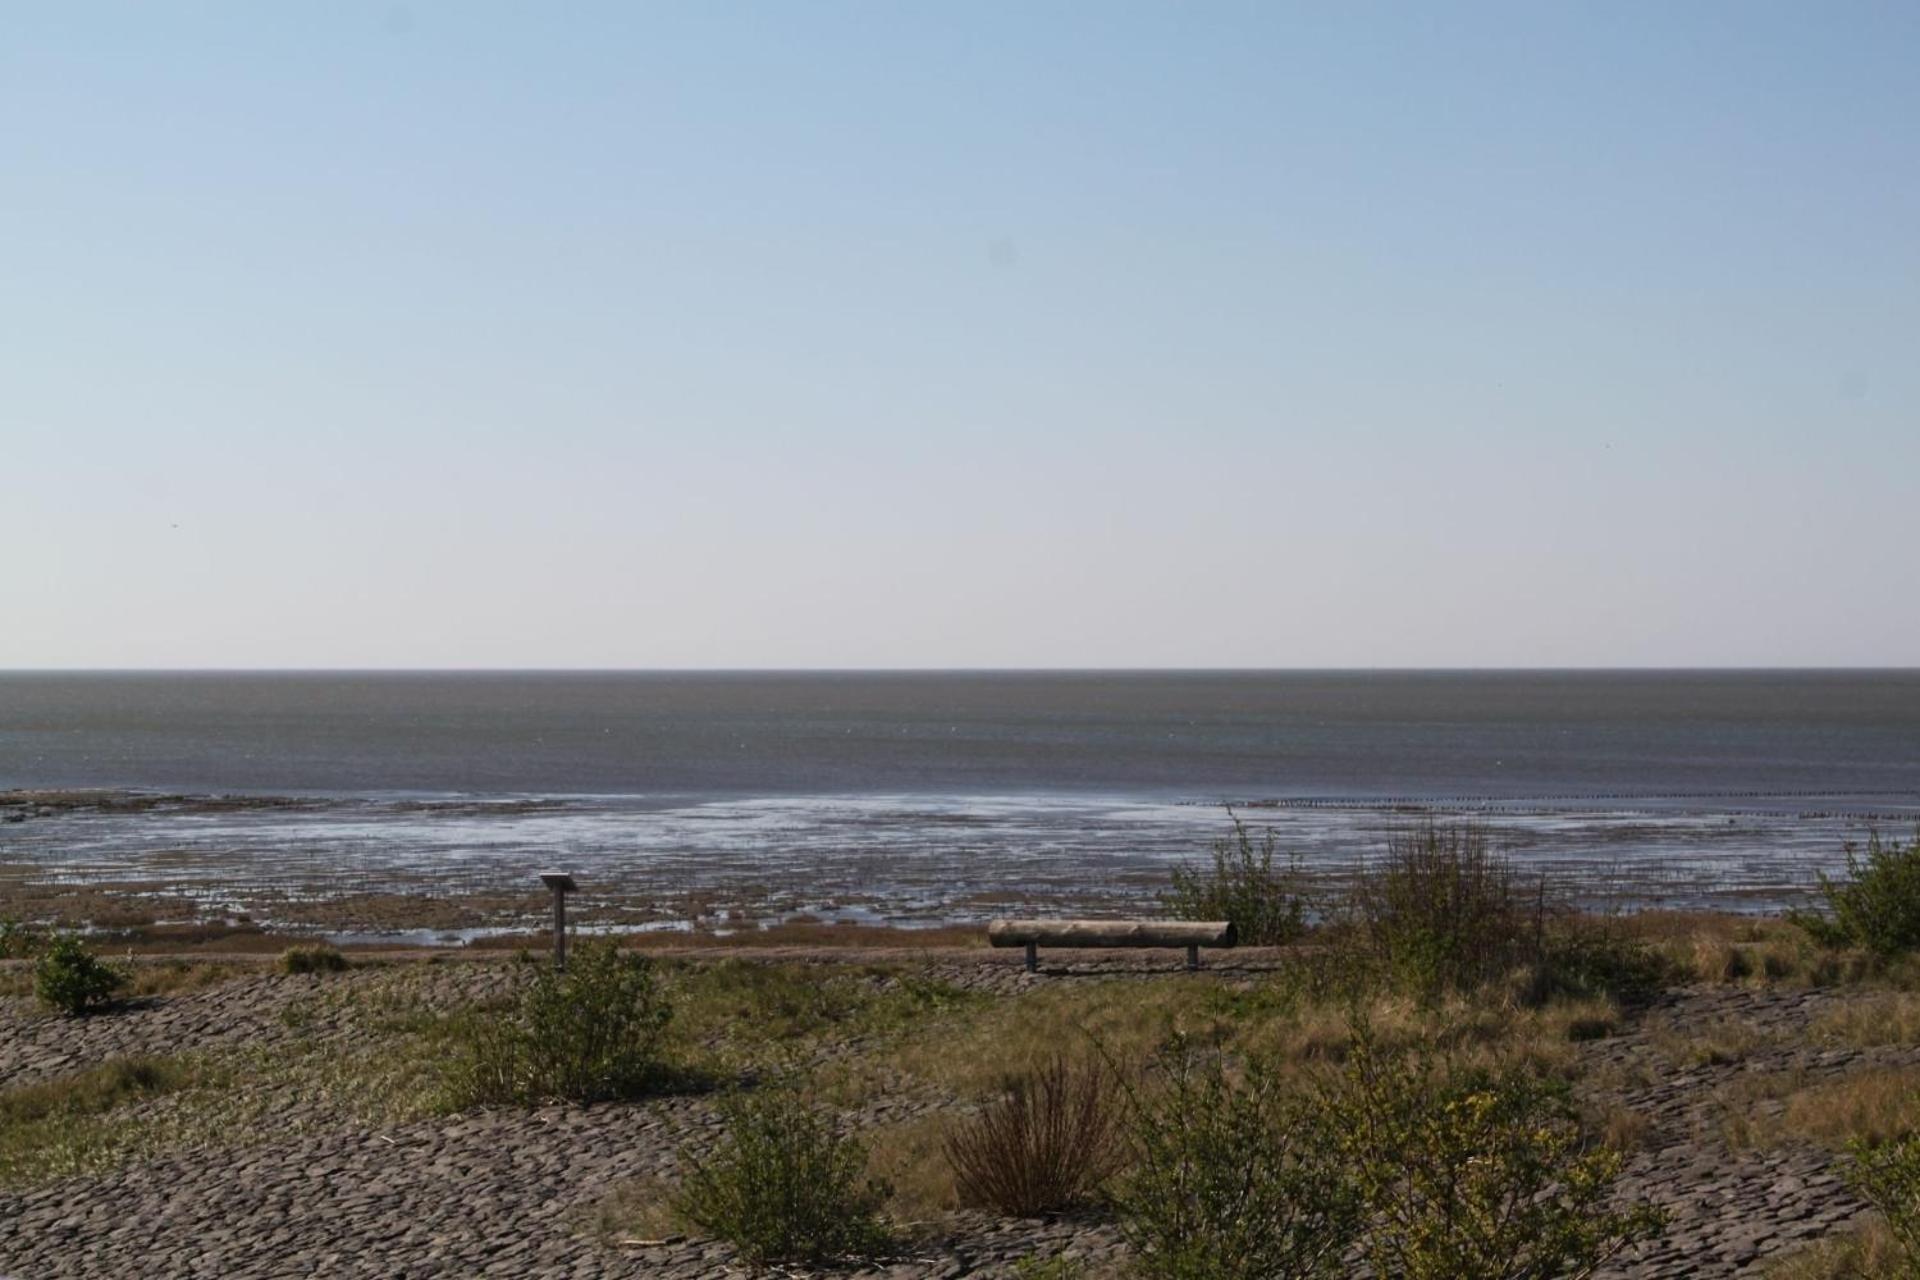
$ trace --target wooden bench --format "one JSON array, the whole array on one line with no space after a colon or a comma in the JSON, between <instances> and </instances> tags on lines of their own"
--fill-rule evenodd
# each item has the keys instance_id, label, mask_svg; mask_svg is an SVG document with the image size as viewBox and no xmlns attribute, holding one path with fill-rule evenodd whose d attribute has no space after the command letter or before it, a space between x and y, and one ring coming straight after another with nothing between
<instances>
[{"instance_id":1,"label":"wooden bench","mask_svg":"<svg viewBox=\"0 0 1920 1280\"><path fill-rule=\"evenodd\" d=\"M990 922L987 934L992 947L1024 946L1026 970L1037 971L1038 947L1097 948L1186 948L1189 969L1199 968L1199 948L1232 948L1238 941L1233 923L1142 920L998 920Z\"/></svg>"}]
</instances>

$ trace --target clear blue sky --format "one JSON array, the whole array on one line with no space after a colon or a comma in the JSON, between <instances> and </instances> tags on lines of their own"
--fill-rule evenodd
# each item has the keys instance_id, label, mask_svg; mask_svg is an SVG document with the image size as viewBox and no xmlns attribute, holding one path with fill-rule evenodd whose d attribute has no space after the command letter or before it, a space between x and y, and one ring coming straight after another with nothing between
<instances>
[{"instance_id":1,"label":"clear blue sky","mask_svg":"<svg viewBox=\"0 0 1920 1280\"><path fill-rule=\"evenodd\" d=\"M1920 4L1121 5L1117 4L56 4L9 5L0 50L0 666L822 666L1913 665L1920 648Z\"/></svg>"}]
</instances>

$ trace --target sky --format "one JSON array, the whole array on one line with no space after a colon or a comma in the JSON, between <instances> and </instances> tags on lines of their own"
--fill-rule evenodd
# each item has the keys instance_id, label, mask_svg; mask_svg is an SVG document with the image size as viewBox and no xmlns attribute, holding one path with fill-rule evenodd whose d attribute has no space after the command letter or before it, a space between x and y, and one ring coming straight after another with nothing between
<instances>
[{"instance_id":1,"label":"sky","mask_svg":"<svg viewBox=\"0 0 1920 1280\"><path fill-rule=\"evenodd\" d=\"M1124 4L1120 3L100 4L11 2L0 20L0 667L1371 667L1916 665L1920 637L1920 7L1909 3Z\"/></svg>"}]
</instances>

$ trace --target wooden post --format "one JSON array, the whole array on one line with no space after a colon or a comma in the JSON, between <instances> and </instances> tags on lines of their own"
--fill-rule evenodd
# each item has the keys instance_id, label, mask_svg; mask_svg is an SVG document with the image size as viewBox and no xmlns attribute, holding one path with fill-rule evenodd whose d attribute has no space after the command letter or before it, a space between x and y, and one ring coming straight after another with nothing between
<instances>
[{"instance_id":1,"label":"wooden post","mask_svg":"<svg viewBox=\"0 0 1920 1280\"><path fill-rule=\"evenodd\" d=\"M1025 944L1025 967L1027 972L1037 972L1037 946L1035 942L1030 941Z\"/></svg>"},{"instance_id":2,"label":"wooden post","mask_svg":"<svg viewBox=\"0 0 1920 1280\"><path fill-rule=\"evenodd\" d=\"M539 872L539 879L551 890L553 897L554 962L556 971L564 971L566 962L566 925L565 896L577 889L577 884L569 873L559 871Z\"/></svg>"},{"instance_id":3,"label":"wooden post","mask_svg":"<svg viewBox=\"0 0 1920 1280\"><path fill-rule=\"evenodd\" d=\"M1187 948L1187 967L1190 971L1199 969L1199 949L1197 944L1190 944Z\"/></svg>"}]
</instances>

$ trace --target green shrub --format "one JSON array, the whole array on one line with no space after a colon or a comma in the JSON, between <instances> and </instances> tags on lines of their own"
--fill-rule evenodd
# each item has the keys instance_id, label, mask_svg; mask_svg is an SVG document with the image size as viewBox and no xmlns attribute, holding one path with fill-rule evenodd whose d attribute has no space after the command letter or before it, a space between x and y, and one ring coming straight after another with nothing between
<instances>
[{"instance_id":1,"label":"green shrub","mask_svg":"<svg viewBox=\"0 0 1920 1280\"><path fill-rule=\"evenodd\" d=\"M334 973L343 972L350 968L348 960L338 949L326 944L292 946L283 952L280 958L282 969L289 975Z\"/></svg>"},{"instance_id":2,"label":"green shrub","mask_svg":"<svg viewBox=\"0 0 1920 1280\"><path fill-rule=\"evenodd\" d=\"M1248 827L1230 810L1231 833L1213 844L1211 866L1174 868L1171 888L1162 898L1163 907L1178 920L1232 921L1240 945L1284 945L1297 940L1305 931L1305 901L1300 891L1301 875L1297 859L1291 857L1282 868L1275 868L1276 837L1270 828L1257 845Z\"/></svg>"},{"instance_id":3,"label":"green shrub","mask_svg":"<svg viewBox=\"0 0 1920 1280\"><path fill-rule=\"evenodd\" d=\"M961 1203L1014 1216L1033 1216L1086 1204L1119 1168L1124 1154L1115 1084L1108 1069L1097 1060L1076 1064L1061 1055L1041 1070L1009 1079L1000 1096L950 1130L943 1145Z\"/></svg>"},{"instance_id":4,"label":"green shrub","mask_svg":"<svg viewBox=\"0 0 1920 1280\"><path fill-rule=\"evenodd\" d=\"M1602 918L1567 914L1551 920L1539 936L1539 953L1531 962L1531 999L1537 1003L1555 997L1609 996L1627 1004L1644 1004L1664 989L1673 973L1669 962L1644 941L1627 935L1615 922Z\"/></svg>"},{"instance_id":5,"label":"green shrub","mask_svg":"<svg viewBox=\"0 0 1920 1280\"><path fill-rule=\"evenodd\" d=\"M673 1210L692 1224L734 1245L752 1263L791 1262L811 1264L872 1256L888 1248L891 1237L879 1213L890 1189L866 1177L867 1151L860 1142L837 1131L831 1119L788 1086L776 1086L752 1094L732 1096L723 1103L724 1135L710 1157L688 1156L689 1170L672 1200Z\"/></svg>"},{"instance_id":6,"label":"green shrub","mask_svg":"<svg viewBox=\"0 0 1920 1280\"><path fill-rule=\"evenodd\" d=\"M579 946L564 972L542 967L514 1009L504 1013L471 1013L454 1032L459 1045L451 1072L450 1099L457 1106L491 1103L532 1103L549 1100L591 1102L640 1096L659 1086L665 1074L661 1048L672 1010L647 960L607 942Z\"/></svg>"},{"instance_id":7,"label":"green shrub","mask_svg":"<svg viewBox=\"0 0 1920 1280\"><path fill-rule=\"evenodd\" d=\"M1419 994L1432 997L1449 991L1470 991L1506 976L1542 953L1546 914L1544 885L1531 894L1522 889L1509 861L1491 850L1485 830L1475 826L1445 827L1430 824L1391 836L1385 858L1363 869L1350 902L1361 938L1395 982Z\"/></svg>"},{"instance_id":8,"label":"green shrub","mask_svg":"<svg viewBox=\"0 0 1920 1280\"><path fill-rule=\"evenodd\" d=\"M1910 843L1886 842L1874 831L1863 852L1857 844L1846 844L1847 873L1840 881L1821 873L1818 886L1828 913L1794 912L1790 917L1823 945L1835 947L1857 945L1885 958L1920 949L1920 832Z\"/></svg>"},{"instance_id":9,"label":"green shrub","mask_svg":"<svg viewBox=\"0 0 1920 1280\"><path fill-rule=\"evenodd\" d=\"M124 972L101 961L74 935L61 935L53 940L42 953L36 967L36 989L40 1001L73 1017L103 1008L129 980Z\"/></svg>"},{"instance_id":10,"label":"green shrub","mask_svg":"<svg viewBox=\"0 0 1920 1280\"><path fill-rule=\"evenodd\" d=\"M1913 1134L1876 1146L1859 1139L1849 1145L1851 1160L1846 1177L1855 1191L1884 1215L1888 1228L1906 1262L1909 1275L1920 1275L1920 1134Z\"/></svg>"},{"instance_id":11,"label":"green shrub","mask_svg":"<svg viewBox=\"0 0 1920 1280\"><path fill-rule=\"evenodd\" d=\"M1162 1059L1160 1078L1135 1097L1131 1125L1132 1167L1117 1183L1113 1198L1124 1233L1146 1275L1159 1280L1296 1280L1340 1274L1340 1257L1362 1227L1363 1206L1338 1136L1314 1098L1293 1090L1256 1062L1240 1081L1231 1079L1219 1055L1201 1052L1188 1040L1178 1039Z\"/></svg>"},{"instance_id":12,"label":"green shrub","mask_svg":"<svg viewBox=\"0 0 1920 1280\"><path fill-rule=\"evenodd\" d=\"M1363 1027L1356 1036L1345 1070L1323 1088L1324 1111L1345 1147L1371 1221L1362 1249L1375 1274L1409 1280L1583 1280L1630 1243L1657 1233L1665 1219L1653 1206L1609 1207L1621 1164L1619 1153L1585 1141L1565 1083L1526 1067L1460 1067L1429 1046L1389 1055L1377 1053Z\"/></svg>"}]
</instances>

